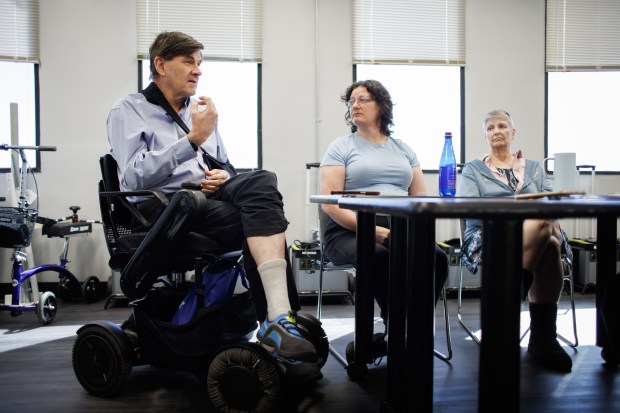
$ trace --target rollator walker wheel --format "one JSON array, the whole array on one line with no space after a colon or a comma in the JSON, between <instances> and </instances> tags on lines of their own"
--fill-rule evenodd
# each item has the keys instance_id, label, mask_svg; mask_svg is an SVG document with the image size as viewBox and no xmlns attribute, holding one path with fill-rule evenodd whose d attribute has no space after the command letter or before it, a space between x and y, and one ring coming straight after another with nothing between
<instances>
[{"instance_id":1,"label":"rollator walker wheel","mask_svg":"<svg viewBox=\"0 0 620 413\"><path fill-rule=\"evenodd\" d=\"M65 302L71 302L75 298L81 296L81 287L78 282L74 279L70 277L65 277L60 278L57 288L57 296Z\"/></svg>"},{"instance_id":2,"label":"rollator walker wheel","mask_svg":"<svg viewBox=\"0 0 620 413\"><path fill-rule=\"evenodd\" d=\"M57 311L57 301L55 295L50 291L45 291L41 296L39 300L36 304L36 311L38 320L44 325L50 324L54 319L56 315Z\"/></svg>"},{"instance_id":3,"label":"rollator walker wheel","mask_svg":"<svg viewBox=\"0 0 620 413\"><path fill-rule=\"evenodd\" d=\"M92 303L98 300L99 296L99 283L100 285L99 279L95 276L91 275L83 281L82 290L82 295L84 299L87 303Z\"/></svg>"}]
</instances>

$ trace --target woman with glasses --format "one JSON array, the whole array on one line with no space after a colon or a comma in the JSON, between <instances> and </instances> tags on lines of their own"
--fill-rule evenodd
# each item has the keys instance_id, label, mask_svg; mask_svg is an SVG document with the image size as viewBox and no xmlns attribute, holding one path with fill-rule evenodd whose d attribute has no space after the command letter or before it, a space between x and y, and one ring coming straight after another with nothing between
<instances>
[{"instance_id":1,"label":"woman with glasses","mask_svg":"<svg viewBox=\"0 0 620 413\"><path fill-rule=\"evenodd\" d=\"M334 191L376 191L383 195L419 196L426 194L426 188L420 164L416 155L406 143L392 136L393 116L393 105L390 94L382 84L374 79L354 82L340 98L346 105L345 121L351 128L351 133L336 139L329 146L321 162L319 172L321 194L329 195ZM356 212L323 203L322 207L328 218L322 240L326 259L337 265L356 265ZM373 262L373 289L383 320L387 322L390 223L387 216L377 215L375 236L375 248L376 258ZM448 258L444 251L436 245L435 277L435 300L439 296L448 274ZM378 333L373 337L372 356L370 362L386 354L385 333ZM349 343L346 353L348 361L353 361L353 343Z\"/></svg>"}]
</instances>

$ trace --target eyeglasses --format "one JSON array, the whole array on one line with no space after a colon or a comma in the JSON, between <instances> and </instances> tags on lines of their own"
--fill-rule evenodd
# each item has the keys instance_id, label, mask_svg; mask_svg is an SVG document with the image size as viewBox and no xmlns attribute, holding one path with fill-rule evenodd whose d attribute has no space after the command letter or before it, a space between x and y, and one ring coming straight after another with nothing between
<instances>
[{"instance_id":1,"label":"eyeglasses","mask_svg":"<svg viewBox=\"0 0 620 413\"><path fill-rule=\"evenodd\" d=\"M356 102L360 104L364 104L370 102L374 100L372 97L368 96L361 96L356 99L354 98L349 99L346 103L346 106L349 108L353 106Z\"/></svg>"}]
</instances>

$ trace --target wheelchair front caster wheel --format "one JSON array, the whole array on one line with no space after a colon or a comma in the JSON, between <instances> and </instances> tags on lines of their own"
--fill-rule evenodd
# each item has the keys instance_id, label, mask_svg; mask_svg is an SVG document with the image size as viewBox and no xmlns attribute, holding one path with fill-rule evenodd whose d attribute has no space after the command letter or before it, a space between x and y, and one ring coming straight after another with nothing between
<instances>
[{"instance_id":1,"label":"wheelchair front caster wheel","mask_svg":"<svg viewBox=\"0 0 620 413\"><path fill-rule=\"evenodd\" d=\"M50 324L54 319L56 315L57 311L57 303L55 295L50 291L46 291L41 295L40 299L36 304L36 311L38 320L44 325Z\"/></svg>"},{"instance_id":2,"label":"wheelchair front caster wheel","mask_svg":"<svg viewBox=\"0 0 620 413\"><path fill-rule=\"evenodd\" d=\"M366 375L368 371L368 368L366 364L361 364L354 362L348 364L346 368L348 376L352 381L357 382L363 379Z\"/></svg>"}]
</instances>

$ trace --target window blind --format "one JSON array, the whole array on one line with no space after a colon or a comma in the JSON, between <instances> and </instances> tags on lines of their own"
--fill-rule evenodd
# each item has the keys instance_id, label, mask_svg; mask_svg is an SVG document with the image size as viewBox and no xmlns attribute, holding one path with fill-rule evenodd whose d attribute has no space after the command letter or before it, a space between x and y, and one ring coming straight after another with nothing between
<instances>
[{"instance_id":1,"label":"window blind","mask_svg":"<svg viewBox=\"0 0 620 413\"><path fill-rule=\"evenodd\" d=\"M546 71L597 70L620 70L620 2L616 0L547 0L546 31Z\"/></svg>"},{"instance_id":2,"label":"window blind","mask_svg":"<svg viewBox=\"0 0 620 413\"><path fill-rule=\"evenodd\" d=\"M9 61L18 61L35 63L39 63L40 58L39 47L39 0L0 0L0 60Z\"/></svg>"},{"instance_id":3,"label":"window blind","mask_svg":"<svg viewBox=\"0 0 620 413\"><path fill-rule=\"evenodd\" d=\"M422 0L353 0L353 63L421 64L465 65L465 0L426 1Z\"/></svg>"},{"instance_id":4,"label":"window blind","mask_svg":"<svg viewBox=\"0 0 620 413\"><path fill-rule=\"evenodd\" d=\"M242 61L251 61L260 62L262 58L262 37L263 9L262 0L137 0L138 38L138 59L149 59L148 49L155 37L162 31L181 31L190 35L204 44L203 60Z\"/></svg>"}]
</instances>

